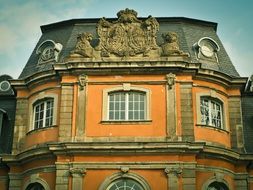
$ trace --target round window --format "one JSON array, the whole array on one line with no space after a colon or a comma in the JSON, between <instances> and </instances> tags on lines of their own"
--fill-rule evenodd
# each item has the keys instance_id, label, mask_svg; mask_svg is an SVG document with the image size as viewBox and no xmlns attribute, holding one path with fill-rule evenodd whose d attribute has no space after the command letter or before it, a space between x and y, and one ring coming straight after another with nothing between
<instances>
[{"instance_id":1,"label":"round window","mask_svg":"<svg viewBox=\"0 0 253 190\"><path fill-rule=\"evenodd\" d=\"M43 51L41 55L41 59L44 61L46 61L50 59L54 58L54 51L53 47L46 47Z\"/></svg>"},{"instance_id":2,"label":"round window","mask_svg":"<svg viewBox=\"0 0 253 190\"><path fill-rule=\"evenodd\" d=\"M141 184L134 180L126 178L127 179L119 179L111 183L106 189L107 190L144 190L144 189Z\"/></svg>"},{"instance_id":3,"label":"round window","mask_svg":"<svg viewBox=\"0 0 253 190\"><path fill-rule=\"evenodd\" d=\"M212 57L214 53L214 51L213 47L209 44L204 44L199 48L201 49L201 53L205 56L208 57Z\"/></svg>"},{"instance_id":4,"label":"round window","mask_svg":"<svg viewBox=\"0 0 253 190\"><path fill-rule=\"evenodd\" d=\"M0 83L0 90L3 91L8 91L10 88L11 87L9 82L7 81L3 81L1 82Z\"/></svg>"}]
</instances>

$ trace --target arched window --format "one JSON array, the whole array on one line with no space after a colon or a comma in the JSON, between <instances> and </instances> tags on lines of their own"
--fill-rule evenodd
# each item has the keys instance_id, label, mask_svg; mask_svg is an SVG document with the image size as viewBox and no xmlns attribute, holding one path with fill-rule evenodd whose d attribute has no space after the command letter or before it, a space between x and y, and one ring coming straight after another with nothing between
<instances>
[{"instance_id":1,"label":"arched window","mask_svg":"<svg viewBox=\"0 0 253 190\"><path fill-rule=\"evenodd\" d=\"M63 46L59 43L56 43L52 40L46 40L40 44L37 49L35 53L39 55L39 59L38 62L39 64L46 63L54 61L58 62L59 55L61 51Z\"/></svg>"},{"instance_id":2,"label":"arched window","mask_svg":"<svg viewBox=\"0 0 253 190\"><path fill-rule=\"evenodd\" d=\"M218 62L218 58L217 53L220 49L219 45L213 39L209 37L203 37L197 42L193 45L194 50L195 49L197 56L197 58L202 60L213 61Z\"/></svg>"},{"instance_id":3,"label":"arched window","mask_svg":"<svg viewBox=\"0 0 253 190\"><path fill-rule=\"evenodd\" d=\"M114 92L109 94L109 117L108 115L109 120L142 120L146 119L146 94L143 92L134 91L130 91L128 92Z\"/></svg>"},{"instance_id":4,"label":"arched window","mask_svg":"<svg viewBox=\"0 0 253 190\"><path fill-rule=\"evenodd\" d=\"M226 115L227 115L226 97L218 93L214 90L208 90L210 91L199 92L201 93L196 93L196 103L197 121L197 125L199 125L205 127L212 127L217 129L228 130L228 126L226 126L227 120L225 119L227 119Z\"/></svg>"},{"instance_id":5,"label":"arched window","mask_svg":"<svg viewBox=\"0 0 253 190\"><path fill-rule=\"evenodd\" d=\"M52 98L47 98L38 101L34 103L33 107L34 113L34 118L33 125L34 129L42 128L44 127L48 127L52 125L53 123L53 117L54 103L54 99Z\"/></svg>"},{"instance_id":6,"label":"arched window","mask_svg":"<svg viewBox=\"0 0 253 190\"><path fill-rule=\"evenodd\" d=\"M207 190L229 190L229 189L225 184L221 182L215 182L217 181L213 182L209 185L208 184Z\"/></svg>"},{"instance_id":7,"label":"arched window","mask_svg":"<svg viewBox=\"0 0 253 190\"><path fill-rule=\"evenodd\" d=\"M45 190L45 189L40 183L37 182L29 184L27 188L25 189L28 190Z\"/></svg>"},{"instance_id":8,"label":"arched window","mask_svg":"<svg viewBox=\"0 0 253 190\"><path fill-rule=\"evenodd\" d=\"M201 121L201 124L218 128L223 128L223 108L222 103L218 100L213 98L207 97L201 97L200 102Z\"/></svg>"},{"instance_id":9,"label":"arched window","mask_svg":"<svg viewBox=\"0 0 253 190\"><path fill-rule=\"evenodd\" d=\"M120 172L112 175L105 179L105 180L100 186L98 190L151 190L150 186L149 185L144 178L135 173L132 172L124 173L123 176L121 172Z\"/></svg>"},{"instance_id":10,"label":"arched window","mask_svg":"<svg viewBox=\"0 0 253 190\"><path fill-rule=\"evenodd\" d=\"M106 121L140 121L149 120L150 118L150 93L148 89L138 87L134 87L129 84L123 84L123 86L121 87L116 87L109 89L105 89L103 93L103 120Z\"/></svg>"},{"instance_id":11,"label":"arched window","mask_svg":"<svg viewBox=\"0 0 253 190\"><path fill-rule=\"evenodd\" d=\"M145 190L141 184L135 180L128 178L122 178L117 180L116 180L111 183L106 189L107 190Z\"/></svg>"}]
</instances>

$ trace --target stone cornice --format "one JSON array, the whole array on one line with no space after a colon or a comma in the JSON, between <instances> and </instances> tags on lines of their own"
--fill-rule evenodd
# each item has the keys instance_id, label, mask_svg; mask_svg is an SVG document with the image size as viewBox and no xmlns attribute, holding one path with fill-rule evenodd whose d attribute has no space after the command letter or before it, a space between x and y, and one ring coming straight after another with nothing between
<instances>
[{"instance_id":1,"label":"stone cornice","mask_svg":"<svg viewBox=\"0 0 253 190\"><path fill-rule=\"evenodd\" d=\"M168 154L195 155L199 157L212 158L217 158L228 161L233 163L238 162L252 162L253 158L253 154L241 154L230 149L214 146L206 145L205 143L199 142L192 143L188 142L69 142L61 143L55 142L46 144L42 147L36 147L22 152L16 155L1 155L3 163L12 164L23 163L40 158L54 158L59 155L71 156L76 155L115 155L132 155L130 154L138 155L149 154L151 153L156 155L163 154Z\"/></svg>"}]
</instances>

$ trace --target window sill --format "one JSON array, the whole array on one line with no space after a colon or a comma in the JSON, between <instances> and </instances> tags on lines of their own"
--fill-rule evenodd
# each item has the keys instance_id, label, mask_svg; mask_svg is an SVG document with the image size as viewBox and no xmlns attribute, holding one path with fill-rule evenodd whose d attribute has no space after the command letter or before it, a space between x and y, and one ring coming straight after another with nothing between
<instances>
[{"instance_id":1,"label":"window sill","mask_svg":"<svg viewBox=\"0 0 253 190\"><path fill-rule=\"evenodd\" d=\"M229 134L230 132L224 129L218 128L212 126L200 124L197 124L197 127L206 128L214 130L221 132L225 132L225 133Z\"/></svg>"},{"instance_id":2,"label":"window sill","mask_svg":"<svg viewBox=\"0 0 253 190\"><path fill-rule=\"evenodd\" d=\"M109 125L113 124L114 125L134 125L147 124L151 124L152 120L135 120L127 121L121 120L117 121L109 120L103 120L105 121L101 121L101 124Z\"/></svg>"},{"instance_id":3,"label":"window sill","mask_svg":"<svg viewBox=\"0 0 253 190\"><path fill-rule=\"evenodd\" d=\"M57 125L54 125L46 127L35 129L34 129L26 133L26 135L30 135L34 133L47 130L53 128L57 127Z\"/></svg>"}]
</instances>

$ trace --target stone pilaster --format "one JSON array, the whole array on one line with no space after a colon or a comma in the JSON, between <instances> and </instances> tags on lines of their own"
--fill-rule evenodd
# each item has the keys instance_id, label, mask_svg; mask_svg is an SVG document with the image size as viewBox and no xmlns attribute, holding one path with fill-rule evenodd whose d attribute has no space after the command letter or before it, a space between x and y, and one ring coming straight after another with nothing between
<instances>
[{"instance_id":1,"label":"stone pilaster","mask_svg":"<svg viewBox=\"0 0 253 190\"><path fill-rule=\"evenodd\" d=\"M175 87L175 74L170 73L166 75L167 83L166 90L167 88L166 99L166 105L167 109L166 116L167 122L166 120L167 126L167 138L170 140L176 140L176 104Z\"/></svg>"},{"instance_id":2,"label":"stone pilaster","mask_svg":"<svg viewBox=\"0 0 253 190\"><path fill-rule=\"evenodd\" d=\"M243 141L243 133L241 108L241 101L240 97L230 97L228 103L229 120L231 133L231 143L232 149L239 150L243 151L244 142Z\"/></svg>"},{"instance_id":3,"label":"stone pilaster","mask_svg":"<svg viewBox=\"0 0 253 190\"><path fill-rule=\"evenodd\" d=\"M192 83L181 83L180 87L181 107L181 113L182 131L182 140L185 141L194 141L194 127L193 114L192 95Z\"/></svg>"},{"instance_id":4,"label":"stone pilaster","mask_svg":"<svg viewBox=\"0 0 253 190\"><path fill-rule=\"evenodd\" d=\"M86 169L82 168L70 168L70 173L72 176L72 190L83 190L83 179L86 173Z\"/></svg>"},{"instance_id":5,"label":"stone pilaster","mask_svg":"<svg viewBox=\"0 0 253 190\"><path fill-rule=\"evenodd\" d=\"M60 163L56 163L56 185L55 190L68 190L69 182L69 165L67 164Z\"/></svg>"},{"instance_id":6,"label":"stone pilaster","mask_svg":"<svg viewBox=\"0 0 253 190\"><path fill-rule=\"evenodd\" d=\"M239 175L237 174L235 178L235 189L244 190L248 190L248 185L247 176L248 178L247 174L239 174Z\"/></svg>"},{"instance_id":7,"label":"stone pilaster","mask_svg":"<svg viewBox=\"0 0 253 190\"><path fill-rule=\"evenodd\" d=\"M73 85L71 84L62 84L61 95L60 113L59 130L59 141L70 141L71 139L72 121L73 103Z\"/></svg>"},{"instance_id":8,"label":"stone pilaster","mask_svg":"<svg viewBox=\"0 0 253 190\"><path fill-rule=\"evenodd\" d=\"M184 169L182 173L182 180L183 190L196 190L196 174L195 170L185 169Z\"/></svg>"},{"instance_id":9,"label":"stone pilaster","mask_svg":"<svg viewBox=\"0 0 253 190\"><path fill-rule=\"evenodd\" d=\"M165 168L165 170L164 170L166 174L168 179L167 182L167 189L170 190L178 190L179 188L179 178L182 172L182 169L180 168Z\"/></svg>"},{"instance_id":10,"label":"stone pilaster","mask_svg":"<svg viewBox=\"0 0 253 190\"><path fill-rule=\"evenodd\" d=\"M20 190L21 188L22 183L22 179L20 175L19 174L9 173L9 181L10 179L9 184L9 190Z\"/></svg>"},{"instance_id":11,"label":"stone pilaster","mask_svg":"<svg viewBox=\"0 0 253 190\"><path fill-rule=\"evenodd\" d=\"M86 75L80 75L79 77L78 100L77 110L76 125L76 139L82 138L84 136L85 132L85 126L86 106L86 95L87 83L88 79Z\"/></svg>"},{"instance_id":12,"label":"stone pilaster","mask_svg":"<svg viewBox=\"0 0 253 190\"><path fill-rule=\"evenodd\" d=\"M16 109L15 124L14 128L13 143L12 153L15 154L16 154L23 149L24 143L24 139L26 135L28 122L29 115L28 114L28 99L24 98L18 98L17 100Z\"/></svg>"}]
</instances>

